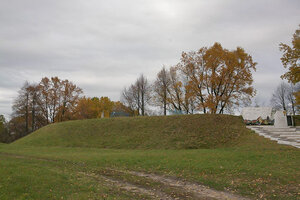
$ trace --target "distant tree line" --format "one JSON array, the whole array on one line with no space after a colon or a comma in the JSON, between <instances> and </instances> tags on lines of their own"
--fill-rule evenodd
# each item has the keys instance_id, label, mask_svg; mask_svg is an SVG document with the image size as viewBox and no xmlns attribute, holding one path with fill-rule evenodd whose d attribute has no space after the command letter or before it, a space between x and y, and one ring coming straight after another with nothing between
<instances>
[{"instance_id":1,"label":"distant tree line","mask_svg":"<svg viewBox=\"0 0 300 200\"><path fill-rule=\"evenodd\" d=\"M162 108L164 116L167 114L167 110L182 113L191 114L197 111L205 113L222 113L233 108L243 102L248 101L255 95L255 91L252 85L253 81L252 72L256 70L256 64L248 54L243 49L239 47L231 51L223 48L220 43L216 43L211 47L203 47L197 51L183 52L179 63L167 69L164 66L157 75L156 80L151 85L143 74L137 79L135 83L125 88L122 92L121 101L127 106L136 112L137 115L145 115L146 106L158 106Z\"/></svg>"}]
</instances>

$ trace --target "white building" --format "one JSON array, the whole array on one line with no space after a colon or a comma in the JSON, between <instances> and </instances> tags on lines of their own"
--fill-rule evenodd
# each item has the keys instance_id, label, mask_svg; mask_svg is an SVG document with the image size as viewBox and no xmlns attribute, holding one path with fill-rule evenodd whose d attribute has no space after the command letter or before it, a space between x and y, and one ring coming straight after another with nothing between
<instances>
[{"instance_id":1,"label":"white building","mask_svg":"<svg viewBox=\"0 0 300 200\"><path fill-rule=\"evenodd\" d=\"M271 107L245 107L244 109L243 107L242 113L241 113L244 120L255 120L259 118L260 116L263 119L267 119L268 116L271 120L274 119L274 114Z\"/></svg>"}]
</instances>

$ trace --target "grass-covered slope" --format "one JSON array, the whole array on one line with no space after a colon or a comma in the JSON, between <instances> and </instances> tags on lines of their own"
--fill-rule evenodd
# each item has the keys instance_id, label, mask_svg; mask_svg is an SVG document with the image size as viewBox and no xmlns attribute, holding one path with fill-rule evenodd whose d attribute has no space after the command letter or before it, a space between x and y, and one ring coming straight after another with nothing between
<instances>
[{"instance_id":1,"label":"grass-covered slope","mask_svg":"<svg viewBox=\"0 0 300 200\"><path fill-rule=\"evenodd\" d=\"M234 143L238 140L241 135L249 133L244 124L241 117L226 115L179 115L177 116L136 117L130 118L116 118L96 119L72 121L48 125L29 135L13 143L13 145L48 146L81 147L116 148L131 149L177 149L200 148L213 148L223 146Z\"/></svg>"}]
</instances>

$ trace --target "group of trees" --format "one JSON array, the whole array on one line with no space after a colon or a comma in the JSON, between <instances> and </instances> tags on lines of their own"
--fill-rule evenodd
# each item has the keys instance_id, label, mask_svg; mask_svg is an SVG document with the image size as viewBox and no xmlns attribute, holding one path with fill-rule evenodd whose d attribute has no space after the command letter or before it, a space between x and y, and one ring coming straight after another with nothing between
<instances>
[{"instance_id":1,"label":"group of trees","mask_svg":"<svg viewBox=\"0 0 300 200\"><path fill-rule=\"evenodd\" d=\"M66 80L62 80L57 77L52 77L50 78L44 77L38 84L25 82L13 104L13 111L11 120L9 122L9 129L11 133L18 135L18 137L22 137L35 130L41 127L50 123L59 122L67 120L72 118L73 111L76 106L79 99L80 94L82 93L82 89L78 87L70 81Z\"/></svg>"},{"instance_id":2,"label":"group of trees","mask_svg":"<svg viewBox=\"0 0 300 200\"><path fill-rule=\"evenodd\" d=\"M94 97L93 98L87 97L83 97L79 99L79 100L76 107L75 108L73 114L73 119L88 119L106 117L110 117L111 112L125 112L129 114L130 115L134 115L132 110L129 108L125 106L120 102L118 101L116 102L112 101L107 97L100 97L102 98Z\"/></svg>"},{"instance_id":3,"label":"group of trees","mask_svg":"<svg viewBox=\"0 0 300 200\"><path fill-rule=\"evenodd\" d=\"M157 75L155 82L153 84L149 84L146 78L142 74L134 84L123 90L121 99L123 103L134 110L139 114L145 115L145 105L149 104L159 106L163 109L164 116L167 114L167 110L177 112L191 114L198 110L204 113L224 113L225 110L229 110L237 106L242 102L247 101L256 93L251 84L253 83L252 73L255 69L256 64L248 54L240 47L231 51L223 48L220 43L216 43L211 47L204 47L195 52L183 52L180 62L178 64L167 69L164 66Z\"/></svg>"},{"instance_id":4,"label":"group of trees","mask_svg":"<svg viewBox=\"0 0 300 200\"><path fill-rule=\"evenodd\" d=\"M134 114L135 115L143 115L143 117L146 113L146 107L150 100L150 95L151 88L150 90L150 85L147 79L144 75L141 75L136 81L135 83L130 85L128 88L124 88L121 95L121 100Z\"/></svg>"},{"instance_id":5,"label":"group of trees","mask_svg":"<svg viewBox=\"0 0 300 200\"><path fill-rule=\"evenodd\" d=\"M93 98L82 96L83 90L68 80L62 80L57 77L50 77L52 78L43 77L39 83L31 83L26 82L20 90L18 96L15 100L12 107L13 111L10 121L6 122L3 116L0 116L0 142L10 142L26 135L50 123L60 122L69 120L108 117L112 111L121 112L125 112L133 116L132 110L123 105L121 102L116 102L112 101L107 97L93 97Z\"/></svg>"},{"instance_id":6,"label":"group of trees","mask_svg":"<svg viewBox=\"0 0 300 200\"><path fill-rule=\"evenodd\" d=\"M162 110L163 114L167 116L167 112L192 114L196 112L211 113L220 113L229 112L242 103L247 103L256 94L252 85L253 81L252 72L256 70L256 64L250 55L245 52L243 48L238 47L234 50L224 49L219 42L210 47L202 47L197 51L183 52L179 63L169 68L163 67L158 73L154 82L150 83L143 74L133 84L123 89L121 96L121 102L113 102L107 97L81 97L83 90L68 80L62 80L57 77L43 77L39 83L31 83L26 82L19 92L18 96L13 103L13 113L9 122L5 121L4 117L0 115L0 141L10 141L26 135L31 132L47 124L74 119L82 119L108 117L113 111L124 112L130 115L146 115L150 113L149 106L159 106ZM272 103L275 108L287 110L294 114L299 110L300 100L300 64L299 60L300 54L300 28L293 34L292 46L280 43L280 50L283 51L282 62L284 67L290 69L281 77L288 80L289 84L283 83L279 85L272 97Z\"/></svg>"}]
</instances>

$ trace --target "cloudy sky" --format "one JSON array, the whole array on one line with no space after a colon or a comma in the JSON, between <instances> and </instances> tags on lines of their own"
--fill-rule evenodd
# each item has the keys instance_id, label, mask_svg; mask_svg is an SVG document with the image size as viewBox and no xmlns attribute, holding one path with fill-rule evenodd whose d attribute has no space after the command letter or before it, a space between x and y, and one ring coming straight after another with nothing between
<instances>
[{"instance_id":1,"label":"cloudy sky","mask_svg":"<svg viewBox=\"0 0 300 200\"><path fill-rule=\"evenodd\" d=\"M30 82L37 82L44 76L58 76L63 79L69 79L82 88L86 96L108 96L113 100L119 100L121 89L134 81L142 72L152 81L163 65L169 66L178 63L182 51L196 50L204 46L211 46L215 42L220 42L226 49L233 49L239 46L243 47L253 58L258 64L254 76L258 102L267 105L273 90L281 82L280 75L285 72L280 61L281 53L278 48L280 42L290 44L292 35L300 23L300 0L253 0L249 1L233 0L114 0L107 1L96 0L0 0L0 113L8 116L11 112L11 105L19 89L26 80Z\"/></svg>"}]
</instances>

